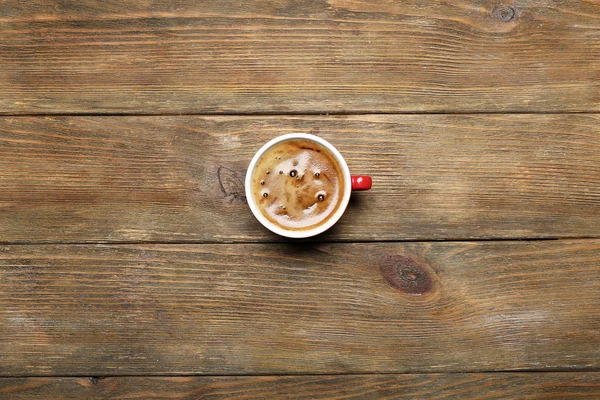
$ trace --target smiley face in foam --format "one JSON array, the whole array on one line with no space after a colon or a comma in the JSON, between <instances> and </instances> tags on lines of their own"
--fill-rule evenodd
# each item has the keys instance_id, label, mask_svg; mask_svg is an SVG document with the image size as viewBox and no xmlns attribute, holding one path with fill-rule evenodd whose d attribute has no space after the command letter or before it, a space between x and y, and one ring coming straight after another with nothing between
<instances>
[{"instance_id":1,"label":"smiley face in foam","mask_svg":"<svg viewBox=\"0 0 600 400\"><path fill-rule=\"evenodd\" d=\"M252 175L252 191L254 199L260 211L269 221L286 230L310 230L325 223L336 211L340 206L344 191L344 179L342 167L328 149L313 141L298 139L291 139L276 144L265 152L256 165Z\"/></svg>"}]
</instances>

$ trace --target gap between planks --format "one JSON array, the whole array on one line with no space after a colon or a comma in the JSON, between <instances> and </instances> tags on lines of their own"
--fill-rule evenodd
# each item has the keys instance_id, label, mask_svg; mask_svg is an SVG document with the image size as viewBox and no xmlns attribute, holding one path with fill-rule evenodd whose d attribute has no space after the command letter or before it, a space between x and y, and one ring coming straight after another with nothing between
<instances>
[{"instance_id":1,"label":"gap between planks","mask_svg":"<svg viewBox=\"0 0 600 400\"><path fill-rule=\"evenodd\" d=\"M268 240L260 241L230 241L226 240L222 241L79 241L42 241L30 242L8 241L4 242L0 241L0 245L30 246L51 245L161 245L248 245L271 244L275 245L292 243L333 244L372 243L415 243L434 242L453 243L476 242L523 242L546 241L558 241L595 240L600 239L600 236L583 236L579 237L552 237L498 238L462 238L434 239L421 238L411 239L383 240L318 240L309 238L305 240L289 240L283 237L278 241L272 241Z\"/></svg>"},{"instance_id":2,"label":"gap between planks","mask_svg":"<svg viewBox=\"0 0 600 400\"><path fill-rule=\"evenodd\" d=\"M600 373L600 368L585 368L567 369L563 368L561 369L517 369L513 370L509 369L501 370L462 370L438 372L422 371L418 370L406 372L366 372L356 373L350 372L310 373L275 373L227 374L213 374L183 373L166 374L162 373L154 374L150 373L136 374L105 374L97 375L81 374L59 375L0 375L0 379L10 379L17 378L21 379L38 378L48 378L52 379L71 378L84 378L101 380L107 378L141 378L145 377L158 378L194 377L205 378L218 377L216 378L239 377L324 377L330 376L343 377L382 376L436 375L462 375L503 374L507 375L516 374L543 374L547 375L571 373L573 374L582 373Z\"/></svg>"},{"instance_id":3,"label":"gap between planks","mask_svg":"<svg viewBox=\"0 0 600 400\"><path fill-rule=\"evenodd\" d=\"M600 114L600 111L589 110L579 111L563 111L559 112L543 111L521 111L517 110L501 111L486 110L468 111L450 111L446 112L434 111L430 112L426 111L403 111L391 112L371 110L355 110L351 111L301 111L297 112L289 111L284 113L276 111L270 112L266 111L260 112L229 112L167 113L163 112L159 113L134 113L128 112L120 113L110 112L54 113L0 113L0 118L11 117L120 117L175 117L179 116L184 117L188 116L201 117L276 117L344 116L357 116L380 115L384 116L419 115L441 116L464 115L591 115Z\"/></svg>"}]
</instances>

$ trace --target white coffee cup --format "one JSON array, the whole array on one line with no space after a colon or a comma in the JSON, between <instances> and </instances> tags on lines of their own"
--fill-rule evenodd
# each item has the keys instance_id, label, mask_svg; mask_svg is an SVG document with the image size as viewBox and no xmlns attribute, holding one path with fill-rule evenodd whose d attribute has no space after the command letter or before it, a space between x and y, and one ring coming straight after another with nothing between
<instances>
[{"instance_id":1,"label":"white coffee cup","mask_svg":"<svg viewBox=\"0 0 600 400\"><path fill-rule=\"evenodd\" d=\"M315 135L303 133L290 133L274 138L260 148L251 161L248 168L245 181L245 193L248 204L252 212L258 221L265 227L271 231L279 235L290 238L305 238L317 235L325 231L334 225L341 217L345 211L349 202L352 190L368 190L371 186L371 178L367 176L352 176L346 162L338 150L329 142ZM288 230L276 225L270 221L263 215L255 201L252 191L252 176L255 168L258 162L265 153L273 146L281 142L289 140L299 140L297 139L309 140L317 143L324 147L334 156L341 167L344 181L344 192L340 205L331 217L324 223L312 229L306 230Z\"/></svg>"}]
</instances>

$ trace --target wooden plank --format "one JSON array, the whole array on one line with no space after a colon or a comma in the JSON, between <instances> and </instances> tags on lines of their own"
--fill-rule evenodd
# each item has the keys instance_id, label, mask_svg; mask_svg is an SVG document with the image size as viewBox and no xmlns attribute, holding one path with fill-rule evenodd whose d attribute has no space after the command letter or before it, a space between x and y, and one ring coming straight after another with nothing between
<instances>
[{"instance_id":1,"label":"wooden plank","mask_svg":"<svg viewBox=\"0 0 600 400\"><path fill-rule=\"evenodd\" d=\"M210 1L180 0L175 2L68 0L3 0L0 22L0 113L151 113L362 112L599 111L600 107L600 31L598 27L600 7L597 1L542 1L496 2L466 1L310 0L299 3L280 0L267 1L259 0Z\"/></svg>"},{"instance_id":2,"label":"wooden plank","mask_svg":"<svg viewBox=\"0 0 600 400\"><path fill-rule=\"evenodd\" d=\"M0 254L0 376L90 376L123 375L360 373L599 369L600 365L600 280L600 240L527 242L319 244L304 243L228 245L53 245L4 246Z\"/></svg>"},{"instance_id":3,"label":"wooden plank","mask_svg":"<svg viewBox=\"0 0 600 400\"><path fill-rule=\"evenodd\" d=\"M264 142L285 132L314 132L329 140L343 152L353 172L373 175L373 191L355 194L346 215L331 231L319 239L334 241L365 240L596 237L600 234L600 120L598 115L366 115L362 116L250 117L32 117L0 118L0 242L38 243L43 242L153 241L179 242L268 241L280 240L258 225L244 201L243 180L250 158Z\"/></svg>"},{"instance_id":4,"label":"wooden plank","mask_svg":"<svg viewBox=\"0 0 600 400\"><path fill-rule=\"evenodd\" d=\"M202 377L119 377L98 379L94 378L16 378L0 379L0 395L8 396L14 400L56 399L65 400L96 399L162 399L166 400L265 399L346 399L350 398L371 399L445 399L449 400L492 399L510 399L547 400L551 398L570 399L587 399L600 397L600 373L488 373L482 374L374 375L268 376Z\"/></svg>"}]
</instances>

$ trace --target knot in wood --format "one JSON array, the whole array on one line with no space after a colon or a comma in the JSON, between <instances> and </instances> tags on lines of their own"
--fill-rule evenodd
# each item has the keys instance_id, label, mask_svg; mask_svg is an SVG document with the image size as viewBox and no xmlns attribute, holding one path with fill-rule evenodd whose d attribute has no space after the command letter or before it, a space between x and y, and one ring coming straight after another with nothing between
<instances>
[{"instance_id":1,"label":"knot in wood","mask_svg":"<svg viewBox=\"0 0 600 400\"><path fill-rule=\"evenodd\" d=\"M245 192L244 184L240 174L233 170L223 166L220 166L217 170L217 178L221 191L229 201L229 203L237 202L242 203L247 203Z\"/></svg>"},{"instance_id":2,"label":"knot in wood","mask_svg":"<svg viewBox=\"0 0 600 400\"><path fill-rule=\"evenodd\" d=\"M405 255L393 255L386 258L383 262L380 269L383 276L390 285L404 293L417 296L422 295L430 291L433 286L433 281L427 268L423 265L424 261Z\"/></svg>"},{"instance_id":3,"label":"knot in wood","mask_svg":"<svg viewBox=\"0 0 600 400\"><path fill-rule=\"evenodd\" d=\"M514 8L513 7L501 5L502 6L495 7L492 12L492 17L501 21L508 22L512 21L515 17L516 16L516 12Z\"/></svg>"}]
</instances>

